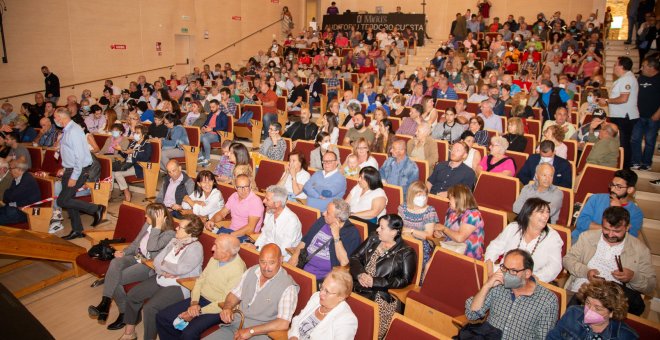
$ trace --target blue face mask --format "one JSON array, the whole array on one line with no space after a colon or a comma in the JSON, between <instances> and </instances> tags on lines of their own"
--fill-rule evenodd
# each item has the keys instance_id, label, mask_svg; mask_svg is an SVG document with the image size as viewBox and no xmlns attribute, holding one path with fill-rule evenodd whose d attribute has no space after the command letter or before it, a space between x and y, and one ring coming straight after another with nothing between
<instances>
[{"instance_id":1,"label":"blue face mask","mask_svg":"<svg viewBox=\"0 0 660 340\"><path fill-rule=\"evenodd\" d=\"M186 321L179 317L177 317L173 322L173 324L174 328L180 331L182 331L188 326L189 322Z\"/></svg>"},{"instance_id":2,"label":"blue face mask","mask_svg":"<svg viewBox=\"0 0 660 340\"><path fill-rule=\"evenodd\" d=\"M542 93L543 93L543 91L541 87L542 86L537 86L536 89L537 92Z\"/></svg>"},{"instance_id":3,"label":"blue face mask","mask_svg":"<svg viewBox=\"0 0 660 340\"><path fill-rule=\"evenodd\" d=\"M116 138L120 136L120 131L112 131L111 133L114 138Z\"/></svg>"}]
</instances>

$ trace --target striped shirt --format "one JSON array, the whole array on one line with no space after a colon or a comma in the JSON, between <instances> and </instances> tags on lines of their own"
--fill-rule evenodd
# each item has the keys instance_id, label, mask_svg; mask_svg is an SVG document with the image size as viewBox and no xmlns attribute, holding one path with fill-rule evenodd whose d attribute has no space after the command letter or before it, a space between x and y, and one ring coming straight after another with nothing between
<instances>
[{"instance_id":1,"label":"striped shirt","mask_svg":"<svg viewBox=\"0 0 660 340\"><path fill-rule=\"evenodd\" d=\"M285 289L278 303L278 309L277 318L289 321L291 321L292 317L297 305L298 295L298 286L292 285ZM265 282L262 287L259 285L261 276L262 276L260 268L258 267L252 272L257 276L255 293L248 304L250 305L255 302L256 297L261 290L267 286L270 281L270 279ZM242 300L241 296L243 283L250 272L248 269L243 274L239 283L231 292L234 295L240 300ZM284 270L280 267L279 272ZM281 274L279 273L275 275Z\"/></svg>"}]
</instances>

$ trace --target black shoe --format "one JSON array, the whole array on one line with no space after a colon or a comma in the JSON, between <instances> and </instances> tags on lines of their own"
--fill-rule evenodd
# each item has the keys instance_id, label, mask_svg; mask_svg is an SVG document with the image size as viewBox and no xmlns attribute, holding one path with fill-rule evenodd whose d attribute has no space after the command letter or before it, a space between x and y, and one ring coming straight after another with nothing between
<instances>
[{"instance_id":1,"label":"black shoe","mask_svg":"<svg viewBox=\"0 0 660 340\"><path fill-rule=\"evenodd\" d=\"M90 317L97 317L99 323L105 323L108 316L111 303L111 298L104 296L98 306L92 306L94 305L88 307L88 313Z\"/></svg>"},{"instance_id":2,"label":"black shoe","mask_svg":"<svg viewBox=\"0 0 660 340\"><path fill-rule=\"evenodd\" d=\"M100 205L96 212L94 214L94 219L92 224L91 225L92 227L96 227L102 220L103 215L106 209L106 207L102 205Z\"/></svg>"},{"instance_id":3,"label":"black shoe","mask_svg":"<svg viewBox=\"0 0 660 340\"><path fill-rule=\"evenodd\" d=\"M125 327L125 324L123 319L124 315L123 313L120 313L115 321L109 325L107 327L108 330L117 330L121 329Z\"/></svg>"},{"instance_id":4,"label":"black shoe","mask_svg":"<svg viewBox=\"0 0 660 340\"><path fill-rule=\"evenodd\" d=\"M83 232L79 232L73 231L67 235L62 237L62 239L67 240L71 240L79 238L82 238L86 236Z\"/></svg>"},{"instance_id":5,"label":"black shoe","mask_svg":"<svg viewBox=\"0 0 660 340\"><path fill-rule=\"evenodd\" d=\"M625 41L624 43L625 45L629 45L633 42L629 41Z\"/></svg>"}]
</instances>

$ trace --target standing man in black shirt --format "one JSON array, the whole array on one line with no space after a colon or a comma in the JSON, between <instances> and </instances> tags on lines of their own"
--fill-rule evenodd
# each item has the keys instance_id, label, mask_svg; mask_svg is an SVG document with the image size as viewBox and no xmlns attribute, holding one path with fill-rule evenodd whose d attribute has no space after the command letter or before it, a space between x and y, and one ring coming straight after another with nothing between
<instances>
[{"instance_id":1,"label":"standing man in black shirt","mask_svg":"<svg viewBox=\"0 0 660 340\"><path fill-rule=\"evenodd\" d=\"M49 70L47 66L42 66L41 70L45 78L45 91L47 100L57 104L60 96L60 85L59 78L53 73Z\"/></svg>"},{"instance_id":2,"label":"standing man in black shirt","mask_svg":"<svg viewBox=\"0 0 660 340\"><path fill-rule=\"evenodd\" d=\"M638 101L637 103L640 116L633 128L631 139L631 161L633 169L646 170L650 170L658 132L660 125L660 95L660 74L659 70L660 64L660 55L654 54L646 57L642 63L641 70L641 74L638 79L639 89ZM643 152L642 151L642 139L646 140Z\"/></svg>"}]
</instances>

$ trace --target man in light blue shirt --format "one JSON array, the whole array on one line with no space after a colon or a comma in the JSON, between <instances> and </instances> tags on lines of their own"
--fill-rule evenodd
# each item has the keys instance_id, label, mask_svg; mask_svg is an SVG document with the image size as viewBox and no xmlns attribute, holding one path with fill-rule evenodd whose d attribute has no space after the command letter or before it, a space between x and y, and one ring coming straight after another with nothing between
<instances>
[{"instance_id":1,"label":"man in light blue shirt","mask_svg":"<svg viewBox=\"0 0 660 340\"><path fill-rule=\"evenodd\" d=\"M405 197L409 186L412 183L419 180L419 169L414 161L408 158L406 154L406 142L400 139L393 142L391 148L391 152L392 156L387 159L379 170L384 183L401 186Z\"/></svg>"},{"instance_id":2,"label":"man in light blue shirt","mask_svg":"<svg viewBox=\"0 0 660 340\"><path fill-rule=\"evenodd\" d=\"M107 207L75 199L76 191L88 181L93 181L97 180L100 165L91 155L85 134L82 128L71 120L71 114L67 108L58 108L55 113L55 122L57 126L63 128L63 132L60 142L60 155L63 168L57 173L62 179L62 190L57 200L57 204L68 211L72 225L72 232L62 238L69 240L84 237L83 228L80 217L81 211L95 217L91 226L94 227L99 224Z\"/></svg>"}]
</instances>

